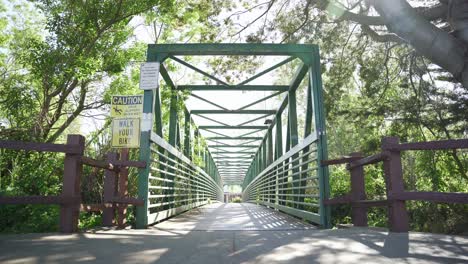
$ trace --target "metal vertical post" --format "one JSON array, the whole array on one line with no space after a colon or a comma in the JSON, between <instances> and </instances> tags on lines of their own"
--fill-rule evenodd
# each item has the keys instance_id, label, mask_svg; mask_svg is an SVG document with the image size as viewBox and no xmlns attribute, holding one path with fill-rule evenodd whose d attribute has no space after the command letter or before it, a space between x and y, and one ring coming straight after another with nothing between
<instances>
[{"instance_id":1,"label":"metal vertical post","mask_svg":"<svg viewBox=\"0 0 468 264\"><path fill-rule=\"evenodd\" d=\"M288 108L290 135L290 147L292 148L298 144L298 130L297 115L296 92L295 90L290 90L288 94ZM296 168L292 170L292 174L294 174L293 179L292 177L293 183L292 185L294 188L292 192L294 194L293 199L294 202L299 202L299 190L300 182L296 181L300 178L298 165L299 163L298 159L298 154L296 154L291 157L292 160L296 160L291 165ZM299 208L301 207L298 203L294 203L294 208Z\"/></svg>"},{"instance_id":2,"label":"metal vertical post","mask_svg":"<svg viewBox=\"0 0 468 264\"><path fill-rule=\"evenodd\" d=\"M275 149L275 160L279 159L283 154L283 147L282 136L283 138L282 131L282 126L281 113L277 115L276 120L276 128ZM280 174L279 173L279 169L282 167L281 164L277 166L276 180L275 189L276 187L275 194L276 192L275 199L275 203L279 205L279 185L280 183L279 178Z\"/></svg>"},{"instance_id":3,"label":"metal vertical post","mask_svg":"<svg viewBox=\"0 0 468 264\"><path fill-rule=\"evenodd\" d=\"M176 90L172 90L171 93L170 109L169 130L169 144L173 146L173 147L177 147L178 139L178 96ZM165 191L166 197L166 201L171 203L164 206L164 209L173 208L176 204L176 198L174 189L175 185L176 177L173 176L175 170L172 168L168 168L168 174L171 181L167 183L168 188L166 192ZM169 161L169 165L173 167L177 166L175 162ZM172 155L168 155L171 159L176 160L177 158Z\"/></svg>"},{"instance_id":4,"label":"metal vertical post","mask_svg":"<svg viewBox=\"0 0 468 264\"><path fill-rule=\"evenodd\" d=\"M287 205L287 201L289 196L283 195L285 194L289 194L289 190L285 190L288 186L288 178L287 176L290 172L286 169L291 166L289 165L285 165L284 168L283 178L282 183L283 181L282 188L282 192L281 190L282 196L280 196L283 201L281 204L286 206ZM288 115L287 122L286 137L286 141L285 152L287 153L290 149L290 119ZM289 163L289 159L285 159L284 164Z\"/></svg>"},{"instance_id":5,"label":"metal vertical post","mask_svg":"<svg viewBox=\"0 0 468 264\"><path fill-rule=\"evenodd\" d=\"M267 166L269 166L273 161L273 135L272 128L271 126L267 133ZM269 187L268 196L268 200L271 204L274 196L274 189L276 189L272 186ZM271 180L275 177L273 173L269 178L270 178L268 181L268 185L271 185Z\"/></svg>"},{"instance_id":6,"label":"metal vertical post","mask_svg":"<svg viewBox=\"0 0 468 264\"><path fill-rule=\"evenodd\" d=\"M329 206L324 204L324 200L329 198L330 194L329 177L328 166L321 166L321 161L328 159L328 153L326 133L325 112L321 73L321 68L319 51L318 47L314 47L311 67L309 71L309 76L311 84L313 103L313 109L315 120L315 130L317 134L317 157L318 171L320 195L319 201L320 207L319 206L320 222L321 226L325 228L331 228L331 212Z\"/></svg>"},{"instance_id":7,"label":"metal vertical post","mask_svg":"<svg viewBox=\"0 0 468 264\"><path fill-rule=\"evenodd\" d=\"M190 140L191 140L190 133L191 135L190 130L191 120L190 113L186 110L185 111L184 133L184 152L185 156L191 159L191 147Z\"/></svg>"},{"instance_id":8,"label":"metal vertical post","mask_svg":"<svg viewBox=\"0 0 468 264\"><path fill-rule=\"evenodd\" d=\"M143 109L141 131L140 140L140 150L139 161L145 161L148 165L144 168L139 169L138 186L138 198L144 201L144 206L138 206L136 212L136 228L141 229L146 228L148 224L148 202L149 180L151 159L150 142L150 137L152 126L152 114L153 110L154 90L145 90L144 92Z\"/></svg>"}]
</instances>

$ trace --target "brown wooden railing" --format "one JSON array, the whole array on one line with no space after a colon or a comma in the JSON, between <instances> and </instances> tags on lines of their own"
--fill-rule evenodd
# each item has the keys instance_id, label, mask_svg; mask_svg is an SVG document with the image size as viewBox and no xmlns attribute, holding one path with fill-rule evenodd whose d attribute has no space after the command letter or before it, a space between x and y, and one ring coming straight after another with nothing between
<instances>
[{"instance_id":1,"label":"brown wooden railing","mask_svg":"<svg viewBox=\"0 0 468 264\"><path fill-rule=\"evenodd\" d=\"M45 152L52 152L65 153L62 193L57 196L24 196L20 197L0 196L0 204L55 204L60 205L60 221L59 226L60 232L69 233L78 231L78 220L80 210L85 211L103 211L103 226L112 226L117 210L117 224L122 227L125 223L125 213L126 209L129 204L138 205L142 205L144 201L137 199L128 197L127 189L128 179L128 167L133 167L142 168L146 167L146 163L138 161L128 161L128 152L122 152L119 160L119 155L114 152L108 152L106 161L99 161L84 156L85 140L83 136L79 135L68 135L66 144L34 143L30 142L8 141L0 141L0 149L6 149ZM83 165L87 165L92 167L105 169L104 184L103 203L97 204L82 204L80 185L81 179L83 172Z\"/></svg>"},{"instance_id":2,"label":"brown wooden railing","mask_svg":"<svg viewBox=\"0 0 468 264\"><path fill-rule=\"evenodd\" d=\"M353 153L349 156L333 160L327 160L322 162L322 166L341 164L346 164L351 176L351 191L346 195L326 200L324 203L330 205L348 203L352 205L352 222L354 226L367 226L367 208L382 206L388 208L388 220L390 232L405 232L409 231L409 219L405 204L407 200L427 201L439 203L459 203L468 204L468 193L450 193L430 192L408 191L404 190L403 172L401 158L401 151L418 150L443 150L468 149L468 139L436 141L428 142L406 143L400 144L398 137L388 137L383 139L381 147L382 152L368 157L363 157L361 153ZM365 184L364 179L364 166L371 164L375 164L383 161L384 172L384 176L386 187L386 200L366 200Z\"/></svg>"}]
</instances>

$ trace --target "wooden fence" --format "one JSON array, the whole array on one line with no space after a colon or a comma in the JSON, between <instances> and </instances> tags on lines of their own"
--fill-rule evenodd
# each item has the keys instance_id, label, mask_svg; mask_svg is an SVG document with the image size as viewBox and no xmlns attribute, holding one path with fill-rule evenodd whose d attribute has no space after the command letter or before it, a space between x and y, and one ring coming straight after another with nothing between
<instances>
[{"instance_id":1,"label":"wooden fence","mask_svg":"<svg viewBox=\"0 0 468 264\"><path fill-rule=\"evenodd\" d=\"M468 149L468 139L425 142L409 143L400 144L398 137L387 137L382 140L382 152L368 157L363 157L361 153L352 153L350 156L333 160L326 160L322 162L322 166L341 164L346 164L351 176L351 191L346 195L339 197L326 200L324 203L330 205L348 203L352 205L352 222L354 226L367 226L367 208L381 206L388 208L388 220L390 232L407 232L409 229L409 219L405 204L406 200L427 201L441 203L459 203L468 204L468 193L450 193L430 192L408 191L404 191L403 171L401 159L401 152L413 150L445 150ZM386 200L366 200L364 176L364 166L371 164L375 164L383 161L384 172L384 176L386 187Z\"/></svg>"},{"instance_id":2,"label":"wooden fence","mask_svg":"<svg viewBox=\"0 0 468 264\"><path fill-rule=\"evenodd\" d=\"M66 144L34 143L30 142L8 141L0 141L0 148L5 149L46 152L52 152L65 153L62 193L57 196L24 196L20 197L0 196L0 204L55 204L60 205L60 221L59 226L60 232L69 233L78 231L78 222L80 210L85 211L103 211L103 226L109 226L113 225L117 210L117 224L122 227L125 223L125 214L126 208L129 204L138 205L142 205L143 201L138 199L127 197L128 171L128 167L133 167L142 168L146 167L146 163L138 161L128 161L128 152L123 151L120 156L114 152L108 152L106 161L99 161L84 156L85 140L83 136L79 135L68 135ZM82 204L80 184L83 171L83 165L93 166L92 167L105 169L104 184L103 203L99 204Z\"/></svg>"}]
</instances>

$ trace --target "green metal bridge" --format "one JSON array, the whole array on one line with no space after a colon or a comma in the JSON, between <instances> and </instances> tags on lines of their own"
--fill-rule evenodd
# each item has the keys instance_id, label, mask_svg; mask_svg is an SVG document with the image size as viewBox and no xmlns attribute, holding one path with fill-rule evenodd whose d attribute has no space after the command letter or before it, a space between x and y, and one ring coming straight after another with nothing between
<instances>
[{"instance_id":1,"label":"green metal bridge","mask_svg":"<svg viewBox=\"0 0 468 264\"><path fill-rule=\"evenodd\" d=\"M259 203L318 224L323 227L330 227L330 211L323 201L328 198L329 192L327 167L319 166L322 160L327 159L327 151L319 51L317 45L239 44L165 44L148 46L147 61L160 63L160 74L171 91L170 106L162 106L160 88L144 91L144 116L148 125L141 125L145 128L141 133L140 159L152 165L139 173L139 197L145 201L145 205L137 209L137 228L143 228L150 224L205 203L208 199L221 201L222 185L243 185L243 201ZM180 56L265 56L267 61L269 56L284 57L282 61L236 84L228 83L183 60ZM248 91L263 91L271 94L236 109L229 109L199 95L195 91L218 91L220 98L225 91L243 93L248 101ZM164 63L170 60L206 77L207 81L203 85L190 83L176 84L170 77ZM249 85L254 81L284 65L290 66L298 64L294 77L287 81L288 85ZM306 95L306 112L303 120L299 120L296 99L297 89L304 80L307 84ZM213 107L209 109L188 109L181 101L182 94L187 91L192 96ZM223 121L226 115L247 115L250 119L237 125ZM254 108L260 103L282 95L282 101L268 109ZM169 109L168 142L164 140L163 108ZM208 121L210 125L200 125L193 122L193 115ZM298 122L305 124L303 134L298 131ZM204 171L192 162L201 159ZM284 134L283 115L287 115ZM201 130L210 135L202 139ZM182 118L177 114L182 112L186 114ZM243 132L237 134L231 130Z\"/></svg>"},{"instance_id":2,"label":"green metal bridge","mask_svg":"<svg viewBox=\"0 0 468 264\"><path fill-rule=\"evenodd\" d=\"M159 63L159 73L165 82L159 87L145 90L140 140L139 161L128 161L128 152L108 153L106 161L98 161L84 156L84 137L70 134L66 144L33 143L0 141L0 149L57 152L65 153L62 194L58 196L0 197L0 204L54 204L60 206L60 232L73 234L0 235L0 263L303 263L468 263L468 237L408 232L410 222L404 202L411 200L441 203L468 203L468 194L405 191L400 152L416 150L452 150L468 148L468 139L430 142L402 143L395 137L382 139L382 152L368 157L358 153L332 160L328 159L319 50L316 45L280 44L160 44L148 46L147 62ZM238 83L229 83L190 62L196 56L234 56L237 60L244 56L264 56L266 61L274 61L273 65ZM84 204L79 187L84 165L105 170L102 204ZM382 163L387 196L381 200L367 200L365 191L364 166ZM350 193L340 197L330 197L328 165L346 164L350 174ZM330 207L342 203L351 204L352 228L332 229ZM102 211L104 228L78 233L79 211ZM367 228L367 211L369 207L385 207L388 213L388 229ZM182 78L187 83L171 78L167 68L179 65L203 77L202 85L199 78ZM138 198L127 197L128 167L138 167ZM224 186L242 186L242 203L223 203ZM296 70L291 80L283 80L285 84L274 84L268 75L281 68ZM130 203L136 206L136 230L125 226L126 208ZM223 99L226 95L241 99L243 105L228 106ZM204 103L204 107L189 107L190 98ZM209 99L201 91L216 92L217 97ZM107 228L118 224L120 229Z\"/></svg>"}]
</instances>

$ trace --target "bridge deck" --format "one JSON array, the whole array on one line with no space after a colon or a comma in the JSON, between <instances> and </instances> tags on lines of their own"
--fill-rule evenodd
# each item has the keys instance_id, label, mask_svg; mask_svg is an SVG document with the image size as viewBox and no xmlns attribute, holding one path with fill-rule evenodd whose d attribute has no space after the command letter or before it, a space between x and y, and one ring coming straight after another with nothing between
<instances>
[{"instance_id":1,"label":"bridge deck","mask_svg":"<svg viewBox=\"0 0 468 264\"><path fill-rule=\"evenodd\" d=\"M416 233L398 234L375 230L358 228L334 230L322 230L280 213L259 206L248 204L226 204L216 203L186 213L159 224L147 230L114 230L90 232L69 235L55 234L0 235L0 263L153 263L295 263L401 263L468 263L468 237Z\"/></svg>"}]
</instances>

